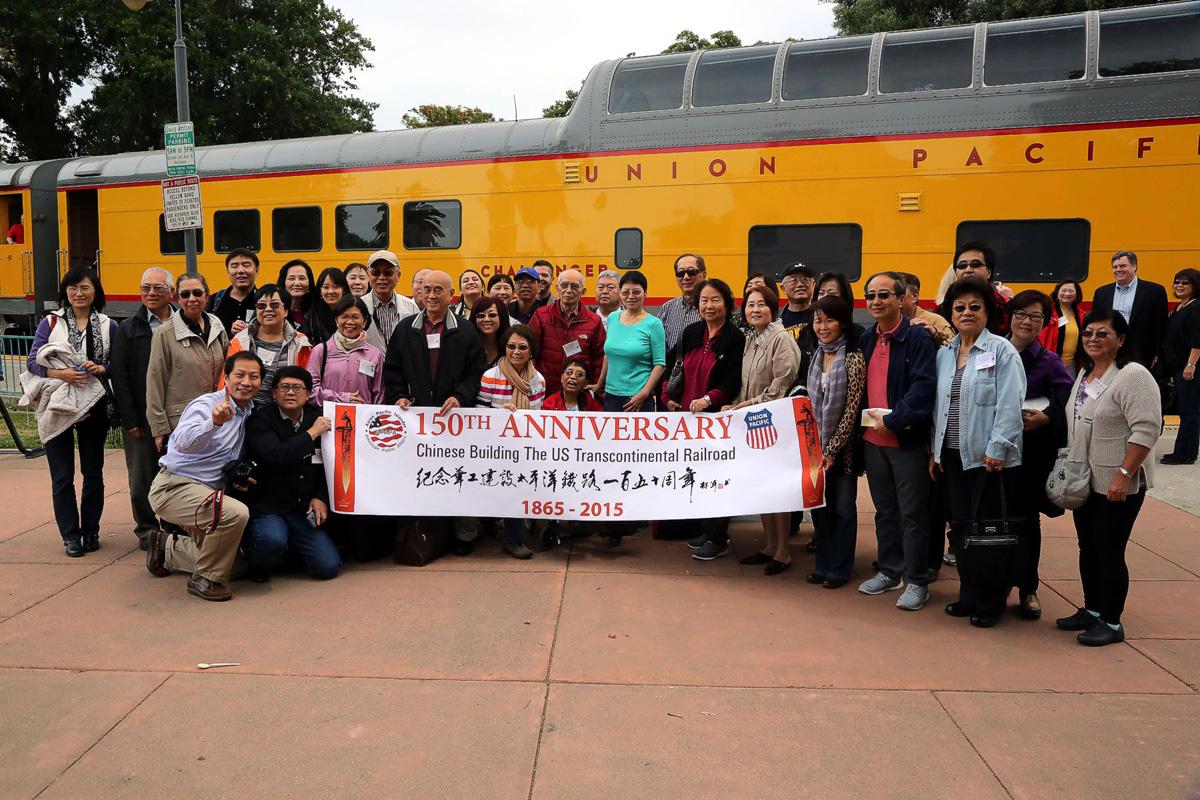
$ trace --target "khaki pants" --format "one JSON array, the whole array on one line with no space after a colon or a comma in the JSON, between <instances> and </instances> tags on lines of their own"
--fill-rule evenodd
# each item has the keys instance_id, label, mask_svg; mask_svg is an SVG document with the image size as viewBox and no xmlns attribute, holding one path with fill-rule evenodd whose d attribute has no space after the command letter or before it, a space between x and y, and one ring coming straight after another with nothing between
<instances>
[{"instance_id":1,"label":"khaki pants","mask_svg":"<svg viewBox=\"0 0 1200 800\"><path fill-rule=\"evenodd\" d=\"M197 547L192 538L172 537L168 539L165 565L174 571L191 572L196 576L203 577L215 583L225 584L229 581L243 533L249 519L248 508L240 501L225 495L222 501L220 517L216 528L204 536L202 546ZM214 516L210 498L214 490L205 485L162 470L152 483L149 494L150 504L158 516L179 526L194 536L198 532L197 525L211 525Z\"/></svg>"}]
</instances>

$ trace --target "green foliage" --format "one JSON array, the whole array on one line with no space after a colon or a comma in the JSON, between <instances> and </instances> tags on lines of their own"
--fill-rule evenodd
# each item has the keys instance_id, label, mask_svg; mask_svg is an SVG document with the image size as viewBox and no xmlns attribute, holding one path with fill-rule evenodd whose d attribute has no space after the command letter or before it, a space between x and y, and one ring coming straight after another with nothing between
<instances>
[{"instance_id":1,"label":"green foliage","mask_svg":"<svg viewBox=\"0 0 1200 800\"><path fill-rule=\"evenodd\" d=\"M711 34L711 39L701 37L693 31L685 29L678 34L674 42L661 52L664 54L681 53L705 49L713 49L743 46L740 38L730 30L722 30Z\"/></svg>"},{"instance_id":2,"label":"green foliage","mask_svg":"<svg viewBox=\"0 0 1200 800\"><path fill-rule=\"evenodd\" d=\"M579 91L567 89L564 98L556 101L544 109L542 114L544 118L558 118L567 116L579 95Z\"/></svg>"},{"instance_id":3,"label":"green foliage","mask_svg":"<svg viewBox=\"0 0 1200 800\"><path fill-rule=\"evenodd\" d=\"M840 35L865 34L877 32L1033 17L1139 5L1145 5L1148 0L821 0L834 4L834 26Z\"/></svg>"},{"instance_id":4,"label":"green foliage","mask_svg":"<svg viewBox=\"0 0 1200 800\"><path fill-rule=\"evenodd\" d=\"M493 114L474 108L446 105L426 104L410 109L412 113L403 115L402 119L407 128L419 128L436 127L497 121Z\"/></svg>"},{"instance_id":5,"label":"green foliage","mask_svg":"<svg viewBox=\"0 0 1200 800\"><path fill-rule=\"evenodd\" d=\"M173 47L175 38L173 2L153 0L139 13L129 12L120 2L93 0L67 2L77 12L69 18L61 14L62 2L47 4L56 11L41 13L33 0L5 0L0 11L0 41L17 43L0 49L0 120L11 133L20 158L50 158L80 153L101 154L162 147L162 124L176 119ZM357 88L350 75L369 65L365 54L374 48L354 24L324 0L191 0L184 5L185 40L188 46L190 107L200 145L367 131L373 129L373 105L350 95ZM56 74L62 77L49 88L12 79L9 72L38 71L42 59L65 59L71 53L74 59ZM94 86L91 96L73 108L67 108L68 94L80 82Z\"/></svg>"}]
</instances>

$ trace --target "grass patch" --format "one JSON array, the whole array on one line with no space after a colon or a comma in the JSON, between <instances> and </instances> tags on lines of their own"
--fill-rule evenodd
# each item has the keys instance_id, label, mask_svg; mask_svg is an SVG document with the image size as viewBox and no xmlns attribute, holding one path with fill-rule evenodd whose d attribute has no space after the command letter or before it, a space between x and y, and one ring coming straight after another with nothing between
<instances>
[{"instance_id":1,"label":"grass patch","mask_svg":"<svg viewBox=\"0 0 1200 800\"><path fill-rule=\"evenodd\" d=\"M28 449L35 449L43 446L37 431L37 423L35 414L29 410L17 408L17 398L13 397L0 398L4 404L20 438L23 445ZM0 449L16 449L17 445L7 426L0 420ZM110 431L105 445L107 449L119 449L123 447L121 431Z\"/></svg>"}]
</instances>

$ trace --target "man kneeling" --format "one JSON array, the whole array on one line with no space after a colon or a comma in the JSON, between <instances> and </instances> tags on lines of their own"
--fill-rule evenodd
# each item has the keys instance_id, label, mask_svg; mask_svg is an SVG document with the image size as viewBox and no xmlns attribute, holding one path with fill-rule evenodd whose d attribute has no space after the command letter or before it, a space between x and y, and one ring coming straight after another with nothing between
<instances>
[{"instance_id":1,"label":"man kneeling","mask_svg":"<svg viewBox=\"0 0 1200 800\"><path fill-rule=\"evenodd\" d=\"M197 397L188 404L168 442L166 455L160 460L160 471L150 486L149 501L156 516L185 530L189 536L171 536L160 530L151 531L147 556L147 569L159 578L176 571L193 573L186 586L189 593L206 600L223 601L232 597L227 585L250 514L244 502L224 495L228 466L239 461L252 402L262 383L262 362L253 352L239 351L224 362L225 388Z\"/></svg>"},{"instance_id":2,"label":"man kneeling","mask_svg":"<svg viewBox=\"0 0 1200 800\"><path fill-rule=\"evenodd\" d=\"M331 421L307 403L312 389L312 375L300 366L283 366L275 373L272 389L272 401L254 412L246 425L246 458L256 463L255 481L249 492L250 524L242 547L249 562L250 576L259 583L269 580L271 569L290 547L300 557L308 574L317 579L332 579L338 575L342 563L336 547L323 527L328 516L326 480L320 458L319 437L331 429Z\"/></svg>"}]
</instances>

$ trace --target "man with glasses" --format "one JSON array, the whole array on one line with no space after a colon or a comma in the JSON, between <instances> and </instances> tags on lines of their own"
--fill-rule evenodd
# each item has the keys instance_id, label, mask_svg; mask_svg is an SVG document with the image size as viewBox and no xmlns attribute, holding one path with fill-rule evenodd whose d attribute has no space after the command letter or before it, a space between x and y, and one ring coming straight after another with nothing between
<instances>
[{"instance_id":1,"label":"man with glasses","mask_svg":"<svg viewBox=\"0 0 1200 800\"><path fill-rule=\"evenodd\" d=\"M597 277L596 292L596 300L597 304L592 310L599 318L607 331L607 319L610 314L621 309L621 302L619 294L619 286L620 274L614 270L605 270Z\"/></svg>"},{"instance_id":2,"label":"man with glasses","mask_svg":"<svg viewBox=\"0 0 1200 800\"><path fill-rule=\"evenodd\" d=\"M246 328L254 318L255 308L256 281L259 273L259 258L253 251L243 248L237 248L227 254L225 263L230 282L229 287L220 290L211 296L207 311L220 319L230 339Z\"/></svg>"},{"instance_id":3,"label":"man with glasses","mask_svg":"<svg viewBox=\"0 0 1200 800\"><path fill-rule=\"evenodd\" d=\"M535 312L545 304L539 304L539 293L541 285L541 278L537 270L531 267L523 267L514 276L516 298L509 303L508 310L510 321L514 324L518 323L529 324Z\"/></svg>"},{"instance_id":4,"label":"man with glasses","mask_svg":"<svg viewBox=\"0 0 1200 800\"><path fill-rule=\"evenodd\" d=\"M684 329L692 323L700 321L696 295L696 287L707 278L706 267L703 257L695 254L683 254L676 259L674 267L675 278L681 294L660 306L659 316L664 326L666 347L668 355L675 348ZM667 363L667 373L671 371L671 364Z\"/></svg>"},{"instance_id":5,"label":"man with glasses","mask_svg":"<svg viewBox=\"0 0 1200 800\"><path fill-rule=\"evenodd\" d=\"M531 319L530 326L537 338L538 348L536 363L538 371L545 377L547 395L557 392L561 389L561 372L566 361L573 358L582 358L588 361L591 375L600 375L603 366L606 331L598 316L582 305L584 285L583 275L579 270L570 269L560 272L557 279L558 300L537 310Z\"/></svg>"},{"instance_id":6,"label":"man with glasses","mask_svg":"<svg viewBox=\"0 0 1200 800\"><path fill-rule=\"evenodd\" d=\"M323 527L329 515L327 488L320 453L320 436L331 429L332 423L316 406L307 404L312 388L312 377L304 367L289 365L280 368L274 377L271 402L256 410L246 424L246 456L256 464L255 481L247 495L250 518L242 546L249 564L250 577L260 583L269 580L271 571L290 549L298 555L309 575L319 581L335 578L341 569L341 560L336 547Z\"/></svg>"},{"instance_id":7,"label":"man with glasses","mask_svg":"<svg viewBox=\"0 0 1200 800\"><path fill-rule=\"evenodd\" d=\"M392 251L381 250L372 254L368 260L368 273L372 289L362 298L368 309L372 322L366 332L368 342L381 351L386 353L392 336L400 321L417 313L421 310L413 300L397 292L396 288L400 275L398 259Z\"/></svg>"},{"instance_id":8,"label":"man with glasses","mask_svg":"<svg viewBox=\"0 0 1200 800\"><path fill-rule=\"evenodd\" d=\"M813 315L812 305L815 276L814 271L803 263L797 262L785 267L781 279L781 284L788 303L780 313L779 319L795 340L799 341L803 333L810 329Z\"/></svg>"},{"instance_id":9,"label":"man with glasses","mask_svg":"<svg viewBox=\"0 0 1200 800\"><path fill-rule=\"evenodd\" d=\"M123 431L123 441L130 491L130 498L136 534L141 549L146 550L149 534L159 526L148 500L150 484L158 470L158 453L146 416L147 377L149 369L152 338L155 331L173 315L171 301L174 294L174 279L165 269L155 267L144 271L140 284L141 305L135 313L119 325L113 338L109 374L116 408Z\"/></svg>"},{"instance_id":10,"label":"man with glasses","mask_svg":"<svg viewBox=\"0 0 1200 800\"><path fill-rule=\"evenodd\" d=\"M898 272L877 273L867 281L865 295L868 312L876 322L863 335L859 343L867 364L867 386L865 404L864 460L870 493L875 507L878 574L859 585L859 591L873 596L907 587L896 603L903 610L920 610L928 600L929 560L929 505L930 499L929 446L936 386L935 348L926 330L912 326L900 308L906 288Z\"/></svg>"},{"instance_id":11,"label":"man with glasses","mask_svg":"<svg viewBox=\"0 0 1200 800\"><path fill-rule=\"evenodd\" d=\"M996 257L993 250L982 242L973 241L960 245L957 249L953 260L954 280L960 280L967 277L976 277L991 286L994 294L996 312L994 319L989 317L987 326L989 331L1001 337L1007 337L1010 332L1010 322L1007 310L1008 301L1012 296L1012 290L997 281L993 281L996 267ZM942 316L948 320L951 316L948 309L942 308Z\"/></svg>"},{"instance_id":12,"label":"man with glasses","mask_svg":"<svg viewBox=\"0 0 1200 800\"><path fill-rule=\"evenodd\" d=\"M1138 277L1138 257L1133 251L1121 251L1113 255L1111 262L1115 282L1097 288L1093 298L1093 310L1116 311L1122 314L1129 326L1126 344L1131 359L1150 369L1154 367L1166 334L1168 315L1168 302L1165 288L1161 285Z\"/></svg>"}]
</instances>

